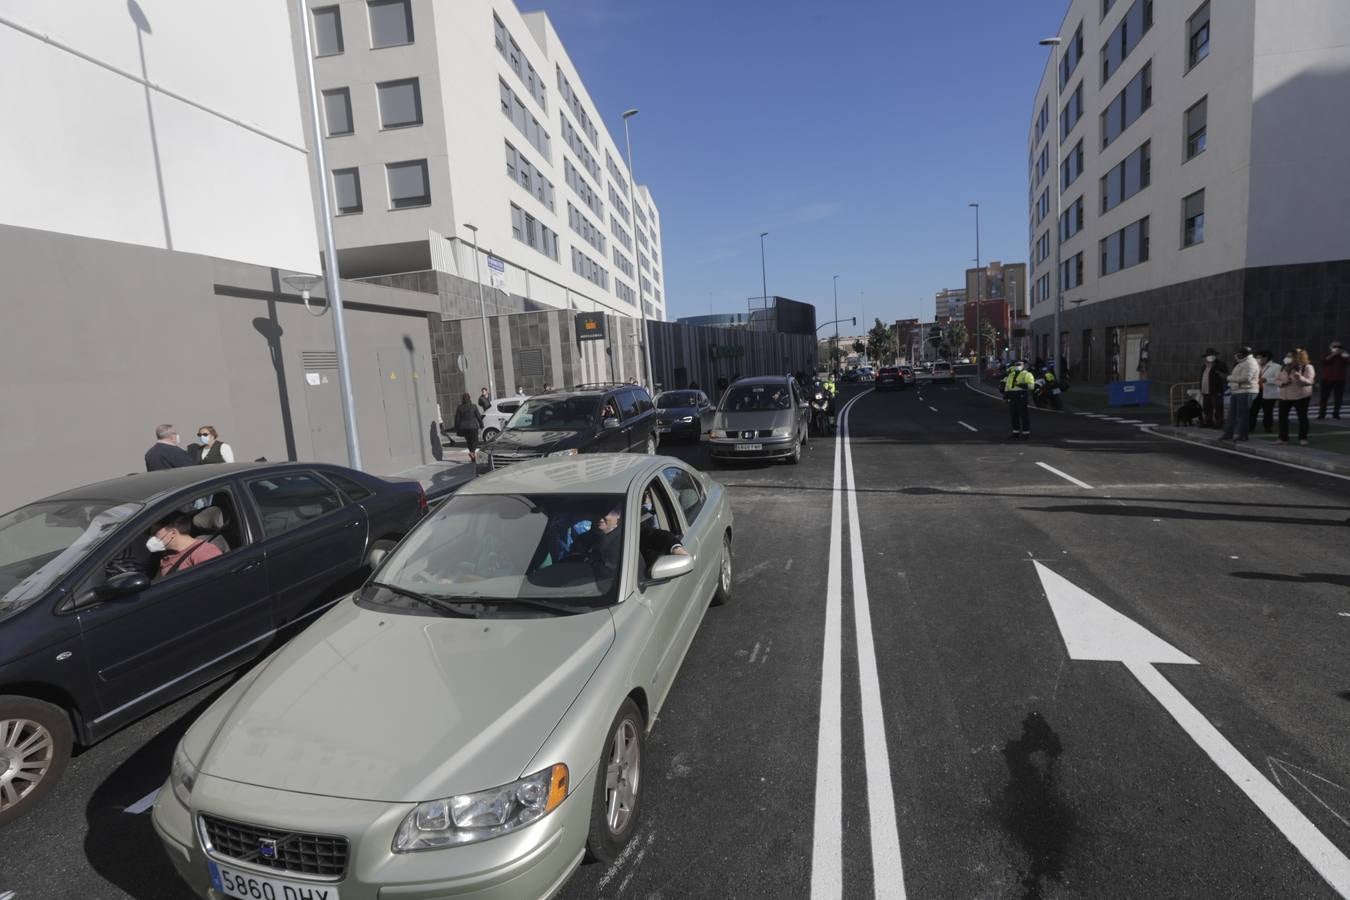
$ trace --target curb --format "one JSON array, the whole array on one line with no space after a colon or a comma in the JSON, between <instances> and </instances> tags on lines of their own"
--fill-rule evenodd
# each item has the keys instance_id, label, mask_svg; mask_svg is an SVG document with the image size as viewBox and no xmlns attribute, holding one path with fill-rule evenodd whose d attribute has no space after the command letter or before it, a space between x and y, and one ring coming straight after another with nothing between
<instances>
[{"instance_id":1,"label":"curb","mask_svg":"<svg viewBox=\"0 0 1350 900\"><path fill-rule=\"evenodd\" d=\"M1160 437L1183 442L1234 455L1266 460L1284 465L1350 480L1350 460L1342 460L1339 454L1305 448L1297 450L1268 446L1250 441L1237 444L1204 434L1191 433L1199 429L1187 429L1169 425L1152 425L1142 429Z\"/></svg>"}]
</instances>

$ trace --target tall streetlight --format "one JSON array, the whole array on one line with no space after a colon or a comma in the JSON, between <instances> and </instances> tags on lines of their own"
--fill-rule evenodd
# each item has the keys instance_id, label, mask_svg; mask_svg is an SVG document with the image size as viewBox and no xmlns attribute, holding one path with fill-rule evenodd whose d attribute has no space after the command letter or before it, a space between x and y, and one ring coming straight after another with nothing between
<instances>
[{"instance_id":1,"label":"tall streetlight","mask_svg":"<svg viewBox=\"0 0 1350 900\"><path fill-rule=\"evenodd\" d=\"M479 254L477 242L478 228L474 225L465 223L464 227L473 233L473 247L475 274L480 302L480 314L486 358L487 384L490 396L496 398L494 378L494 361L490 342L488 325L486 317L485 302L479 266Z\"/></svg>"},{"instance_id":2,"label":"tall streetlight","mask_svg":"<svg viewBox=\"0 0 1350 900\"><path fill-rule=\"evenodd\" d=\"M1060 331L1061 327L1060 318L1063 299L1063 274L1061 270L1061 252L1060 229L1062 178L1060 170L1061 163L1060 132L1060 52L1061 38L1057 36L1039 41L1040 46L1053 46L1054 66L1052 77L1054 88L1054 109L1056 113L1056 120L1054 124L1054 159L1056 166L1054 176L1056 184L1054 214L1054 222L1056 230L1055 243L1055 266L1056 303L1054 310L1053 324L1054 336L1054 372L1056 381L1062 380L1063 352Z\"/></svg>"},{"instance_id":3,"label":"tall streetlight","mask_svg":"<svg viewBox=\"0 0 1350 900\"><path fill-rule=\"evenodd\" d=\"M630 109L622 113L624 125L627 154L629 194L630 204L630 221L634 237L634 252L639 264L636 276L638 291L638 302L642 326L642 343L647 374L647 388L655 392L655 382L650 353L650 343L645 312L645 301L643 296L640 260L641 248L637 242L636 209L637 200L634 183L632 151L629 129L629 119L638 113L638 109Z\"/></svg>"},{"instance_id":4,"label":"tall streetlight","mask_svg":"<svg viewBox=\"0 0 1350 900\"><path fill-rule=\"evenodd\" d=\"M838 325L839 320L838 309L837 281L839 276L836 273L833 277L834 307L835 326L832 356L832 363L838 364L834 357L838 352L838 344L839 340Z\"/></svg>"},{"instance_id":5,"label":"tall streetlight","mask_svg":"<svg viewBox=\"0 0 1350 900\"><path fill-rule=\"evenodd\" d=\"M768 231L760 233L761 249L762 287L762 298L766 309L768 300L765 256L765 249L764 238L768 235Z\"/></svg>"},{"instance_id":6,"label":"tall streetlight","mask_svg":"<svg viewBox=\"0 0 1350 900\"><path fill-rule=\"evenodd\" d=\"M980 205L977 201L967 204L975 209L976 263L975 296L974 302L975 308L975 352L977 371L977 381L982 378L983 369L981 360L980 345L980 301L981 287L980 232L979 211Z\"/></svg>"},{"instance_id":7,"label":"tall streetlight","mask_svg":"<svg viewBox=\"0 0 1350 900\"><path fill-rule=\"evenodd\" d=\"M341 296L330 200L330 183L325 160L323 131L321 125L319 92L314 73L312 37L306 14L309 5L301 1L297 4L300 20L300 30L303 36L310 105L310 122L314 143L313 162L320 203L320 216L323 228L325 259L324 271L329 304L332 311L335 345L338 367L339 387L345 422L345 434L350 466L356 470L362 468L344 322L344 310Z\"/></svg>"}]
</instances>

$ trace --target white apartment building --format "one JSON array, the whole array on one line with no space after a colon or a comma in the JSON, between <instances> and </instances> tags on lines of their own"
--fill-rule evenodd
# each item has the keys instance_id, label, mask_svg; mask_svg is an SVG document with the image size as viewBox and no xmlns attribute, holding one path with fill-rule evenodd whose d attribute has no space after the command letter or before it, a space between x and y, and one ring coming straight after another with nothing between
<instances>
[{"instance_id":1,"label":"white apartment building","mask_svg":"<svg viewBox=\"0 0 1350 900\"><path fill-rule=\"evenodd\" d=\"M340 268L344 278L368 278L440 292L445 317L478 316L477 280L480 276L492 295L490 313L565 308L639 316L639 293L650 319L666 319L660 217L648 188L636 184L631 197L625 146L615 140L545 13L520 13L509 0L309 0L317 78L323 93L325 143ZM631 124L638 151L642 141L640 115ZM475 272L472 228L476 226L480 253Z\"/></svg>"},{"instance_id":2,"label":"white apartment building","mask_svg":"<svg viewBox=\"0 0 1350 900\"><path fill-rule=\"evenodd\" d=\"M1350 188L1345 162L1350 140L1350 2L1326 0L1072 0L1061 24L1058 69L1052 53L1035 95L1028 138L1031 329L1035 355L1050 356L1057 290L1062 297L1060 350L1079 378L1096 382L1148 378L1172 383L1194 379L1197 359L1209 345L1228 355L1241 342L1280 351L1298 345L1314 351L1350 330ZM1056 187L1061 195L1059 222L1055 220Z\"/></svg>"}]
</instances>

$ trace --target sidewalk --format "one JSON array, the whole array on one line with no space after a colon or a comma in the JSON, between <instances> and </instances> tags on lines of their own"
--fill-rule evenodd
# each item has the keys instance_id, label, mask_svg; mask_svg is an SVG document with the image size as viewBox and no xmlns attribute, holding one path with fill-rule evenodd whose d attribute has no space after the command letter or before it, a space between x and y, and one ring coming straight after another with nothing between
<instances>
[{"instance_id":1,"label":"sidewalk","mask_svg":"<svg viewBox=\"0 0 1350 900\"><path fill-rule=\"evenodd\" d=\"M1295 443L1283 444L1276 441L1275 436L1254 432L1250 440L1243 442L1222 441L1220 431L1214 429L1157 425L1150 430L1160 436L1173 438L1239 455L1273 460L1317 470L1350 478L1350 426L1343 421L1313 421L1310 433L1311 446L1301 446Z\"/></svg>"}]
</instances>

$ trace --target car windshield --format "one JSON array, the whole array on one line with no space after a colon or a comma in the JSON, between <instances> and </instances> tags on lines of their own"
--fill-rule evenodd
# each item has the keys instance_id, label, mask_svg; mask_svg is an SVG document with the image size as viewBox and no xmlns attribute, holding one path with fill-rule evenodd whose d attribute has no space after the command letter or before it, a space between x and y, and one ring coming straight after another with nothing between
<instances>
[{"instance_id":1,"label":"car windshield","mask_svg":"<svg viewBox=\"0 0 1350 900\"><path fill-rule=\"evenodd\" d=\"M497 495L454 495L412 531L374 575L369 586L387 585L391 591L363 593L366 600L391 608L422 612L448 601L472 612L479 605L479 617L537 615L543 603L555 604L565 611L585 611L616 603L623 553L623 495L501 494ZM418 597L430 600L418 605Z\"/></svg>"},{"instance_id":2,"label":"car windshield","mask_svg":"<svg viewBox=\"0 0 1350 900\"><path fill-rule=\"evenodd\" d=\"M721 411L726 412L741 412L782 410L791 408L790 392L785 384L751 384L749 385L733 385L724 396L721 402Z\"/></svg>"},{"instance_id":3,"label":"car windshield","mask_svg":"<svg viewBox=\"0 0 1350 900\"><path fill-rule=\"evenodd\" d=\"M26 607L44 595L48 589L105 537L143 507L137 503L115 504L109 501L71 500L67 501L41 501L0 516L0 619Z\"/></svg>"},{"instance_id":4,"label":"car windshield","mask_svg":"<svg viewBox=\"0 0 1350 900\"><path fill-rule=\"evenodd\" d=\"M560 397L531 399L523 402L521 406L506 423L507 430L530 431L580 430L594 425L598 401L594 396L588 397Z\"/></svg>"},{"instance_id":5,"label":"car windshield","mask_svg":"<svg viewBox=\"0 0 1350 900\"><path fill-rule=\"evenodd\" d=\"M656 397L656 404L658 408L665 409L691 407L697 405L697 394L693 392L666 392Z\"/></svg>"}]
</instances>

